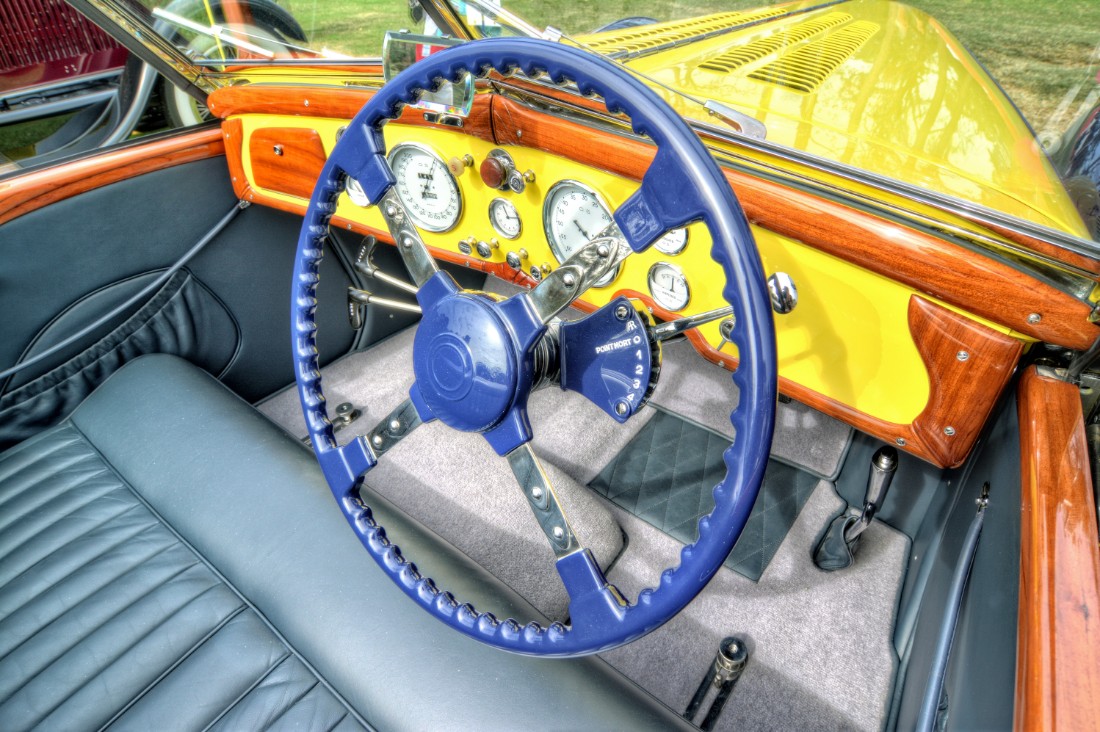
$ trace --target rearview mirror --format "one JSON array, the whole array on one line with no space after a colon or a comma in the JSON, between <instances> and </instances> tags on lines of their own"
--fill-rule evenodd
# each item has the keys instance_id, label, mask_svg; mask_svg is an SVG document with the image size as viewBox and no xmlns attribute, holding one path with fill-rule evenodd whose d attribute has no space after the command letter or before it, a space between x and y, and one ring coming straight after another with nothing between
<instances>
[{"instance_id":1,"label":"rearview mirror","mask_svg":"<svg viewBox=\"0 0 1100 732\"><path fill-rule=\"evenodd\" d=\"M384 78L388 81L405 69L431 54L463 42L455 39L395 32L386 32L382 48ZM447 82L436 92L425 91L418 102L413 107L442 115L466 118L469 114L473 99L473 83L471 75L467 75L463 81L456 84Z\"/></svg>"}]
</instances>

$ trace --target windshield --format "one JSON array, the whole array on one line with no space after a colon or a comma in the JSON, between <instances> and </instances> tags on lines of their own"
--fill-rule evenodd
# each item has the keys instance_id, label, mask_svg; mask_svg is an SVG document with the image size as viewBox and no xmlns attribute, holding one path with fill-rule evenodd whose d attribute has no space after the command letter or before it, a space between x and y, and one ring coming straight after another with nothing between
<instances>
[{"instance_id":1,"label":"windshield","mask_svg":"<svg viewBox=\"0 0 1100 732\"><path fill-rule=\"evenodd\" d=\"M540 35L583 46L614 59L648 82L685 117L732 133L758 131L770 147L840 164L933 196L974 204L1023 222L1077 237L1096 239L1100 233L1100 116L1094 109L1100 99L1100 3L1093 0L1000 0L996 3L949 0L914 0L907 5L876 0L773 2L765 0L665 0L582 3L559 0L506 0L504 8L487 0L127 0L164 38L216 77L233 62L293 58L298 63L381 57L386 31L471 38L509 34Z\"/></svg>"}]
</instances>

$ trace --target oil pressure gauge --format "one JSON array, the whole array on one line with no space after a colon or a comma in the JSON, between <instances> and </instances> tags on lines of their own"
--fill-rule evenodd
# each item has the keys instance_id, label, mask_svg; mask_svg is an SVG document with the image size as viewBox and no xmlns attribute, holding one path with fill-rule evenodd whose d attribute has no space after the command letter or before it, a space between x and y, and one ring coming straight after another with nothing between
<instances>
[{"instance_id":1,"label":"oil pressure gauge","mask_svg":"<svg viewBox=\"0 0 1100 732\"><path fill-rule=\"evenodd\" d=\"M497 198L490 202L488 212L490 221L495 231L502 237L508 239L516 239L522 231L522 223L516 207L509 201L503 198Z\"/></svg>"},{"instance_id":2,"label":"oil pressure gauge","mask_svg":"<svg viewBox=\"0 0 1100 732\"><path fill-rule=\"evenodd\" d=\"M667 310L677 311L686 307L690 299L690 292L688 284L682 270L675 265L664 262L659 262L651 267L648 274L648 284L649 290L656 303Z\"/></svg>"}]
</instances>

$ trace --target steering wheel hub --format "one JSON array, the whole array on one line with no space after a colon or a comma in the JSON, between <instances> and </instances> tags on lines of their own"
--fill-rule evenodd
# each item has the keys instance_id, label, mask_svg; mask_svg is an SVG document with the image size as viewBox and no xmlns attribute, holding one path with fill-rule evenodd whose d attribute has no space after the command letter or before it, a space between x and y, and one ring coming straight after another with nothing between
<instances>
[{"instance_id":1,"label":"steering wheel hub","mask_svg":"<svg viewBox=\"0 0 1100 732\"><path fill-rule=\"evenodd\" d=\"M434 416L452 428L465 432L486 431L501 421L514 402L520 377L519 358L505 324L492 307L489 299L481 295L457 293L445 296L426 310L414 340L413 359L417 385L423 400Z\"/></svg>"}]
</instances>

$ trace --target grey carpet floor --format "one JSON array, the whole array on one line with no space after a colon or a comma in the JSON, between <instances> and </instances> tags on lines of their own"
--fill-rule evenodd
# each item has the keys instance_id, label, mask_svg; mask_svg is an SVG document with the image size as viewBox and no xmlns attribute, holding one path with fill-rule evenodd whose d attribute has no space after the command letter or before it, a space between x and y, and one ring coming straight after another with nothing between
<instances>
[{"instance_id":1,"label":"grey carpet floor","mask_svg":"<svg viewBox=\"0 0 1100 732\"><path fill-rule=\"evenodd\" d=\"M858 564L846 572L827 574L815 569L809 555L818 534L841 504L828 482L821 481L757 584L723 568L707 590L667 627L606 656L609 661L674 708L684 708L723 636L735 633L745 636L754 655L719 726L758 729L874 729L881 725L896 663L889 639L908 539L876 522L866 533ZM553 568L552 556L503 459L496 456L478 435L463 435L438 424L424 426L389 453L369 476L367 482L519 591L550 618L562 618L567 597ZM618 425L581 396L553 388L533 394L530 405L535 450L542 458L575 528L609 572L609 578L632 597L678 560L679 542L585 488L656 413L649 407L625 425ZM339 434L341 442L368 431L406 396L411 380L411 330L326 367L323 382L329 405L350 400L366 414ZM850 430L801 405L780 405L773 455L827 477L839 469L850 440ZM728 375L681 348L669 348L665 363L681 365L663 374L653 400L663 404L691 404L685 416L703 424L724 420L730 393L709 391L708 383L732 384ZM306 434L295 389L288 389L259 405L262 411L294 435Z\"/></svg>"},{"instance_id":2,"label":"grey carpet floor","mask_svg":"<svg viewBox=\"0 0 1100 732\"><path fill-rule=\"evenodd\" d=\"M745 639L751 652L748 665L715 729L798 730L880 729L888 710L888 699L896 667L891 635L909 541L906 536L876 521L864 534L857 563L846 571L828 573L818 570L811 560L811 551L823 526L844 505L829 483L821 480L758 583L723 567L699 597L666 626L631 644L604 654L606 660L674 709L684 711L724 636L737 635ZM608 576L632 601L643 588L655 586L662 569L677 563L682 543L613 504L612 509L629 537L627 549Z\"/></svg>"}]
</instances>

